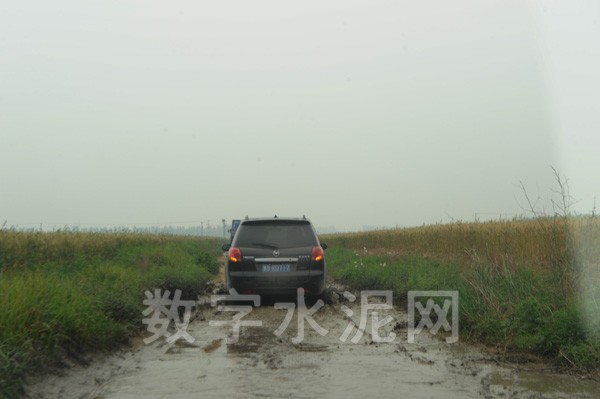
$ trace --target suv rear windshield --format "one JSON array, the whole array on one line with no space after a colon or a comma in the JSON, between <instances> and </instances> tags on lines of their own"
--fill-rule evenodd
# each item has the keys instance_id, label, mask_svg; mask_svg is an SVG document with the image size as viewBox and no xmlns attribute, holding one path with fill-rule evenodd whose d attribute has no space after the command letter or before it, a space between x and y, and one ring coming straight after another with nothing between
<instances>
[{"instance_id":1,"label":"suv rear windshield","mask_svg":"<svg viewBox=\"0 0 600 399\"><path fill-rule=\"evenodd\" d=\"M312 227L308 221L257 221L243 223L240 227L233 245L239 247L247 247L264 248L283 249L287 248L317 246L317 240L313 231Z\"/></svg>"}]
</instances>

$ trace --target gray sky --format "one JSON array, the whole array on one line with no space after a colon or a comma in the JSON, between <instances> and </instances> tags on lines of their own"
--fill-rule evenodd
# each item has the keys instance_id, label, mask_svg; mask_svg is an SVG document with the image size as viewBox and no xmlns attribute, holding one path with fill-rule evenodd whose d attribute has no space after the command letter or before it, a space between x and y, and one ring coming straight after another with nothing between
<instances>
[{"instance_id":1,"label":"gray sky","mask_svg":"<svg viewBox=\"0 0 600 399\"><path fill-rule=\"evenodd\" d=\"M600 5L595 1L426 1L224 1L59 1L5 2L0 5L0 221L23 226L78 224L87 225L176 224L250 216L307 214L318 226L334 225L340 230L383 225L412 225L461 219L508 217L523 212L519 181L545 198L553 185L552 164L569 178L579 212L590 212L600 188L600 100Z\"/></svg>"}]
</instances>

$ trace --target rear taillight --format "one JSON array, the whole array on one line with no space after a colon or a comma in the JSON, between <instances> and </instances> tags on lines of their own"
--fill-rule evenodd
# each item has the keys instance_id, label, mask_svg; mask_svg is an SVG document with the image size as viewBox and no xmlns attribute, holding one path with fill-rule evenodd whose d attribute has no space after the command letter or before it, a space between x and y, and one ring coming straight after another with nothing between
<instances>
[{"instance_id":1,"label":"rear taillight","mask_svg":"<svg viewBox=\"0 0 600 399\"><path fill-rule=\"evenodd\" d=\"M323 260L324 256L324 253L322 247L318 246L314 246L312 250L311 257L312 260L317 262Z\"/></svg>"},{"instance_id":2,"label":"rear taillight","mask_svg":"<svg viewBox=\"0 0 600 399\"><path fill-rule=\"evenodd\" d=\"M241 252L240 248L235 247L231 247L228 252L228 259L232 262L236 263L241 261Z\"/></svg>"}]
</instances>

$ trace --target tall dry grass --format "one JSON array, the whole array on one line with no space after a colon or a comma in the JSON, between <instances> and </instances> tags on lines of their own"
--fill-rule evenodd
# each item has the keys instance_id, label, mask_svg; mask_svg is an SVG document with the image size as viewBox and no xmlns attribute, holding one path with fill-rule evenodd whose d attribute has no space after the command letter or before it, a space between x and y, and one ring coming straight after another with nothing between
<instances>
[{"instance_id":1,"label":"tall dry grass","mask_svg":"<svg viewBox=\"0 0 600 399\"><path fill-rule=\"evenodd\" d=\"M591 263L600 263L600 218L594 217L566 218L562 217L520 220L441 224L399 229L324 235L320 238L329 245L368 251L385 250L391 254L428 257L446 259L471 259L475 253L479 259L499 264L508 262L513 265L528 265L538 269L551 270L552 266L558 263L571 262L577 253Z\"/></svg>"}]
</instances>

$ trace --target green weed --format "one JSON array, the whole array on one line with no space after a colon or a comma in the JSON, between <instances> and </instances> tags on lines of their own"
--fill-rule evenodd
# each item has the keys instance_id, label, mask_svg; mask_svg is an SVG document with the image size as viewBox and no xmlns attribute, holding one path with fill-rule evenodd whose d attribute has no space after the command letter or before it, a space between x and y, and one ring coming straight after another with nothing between
<instances>
[{"instance_id":1,"label":"green weed","mask_svg":"<svg viewBox=\"0 0 600 399\"><path fill-rule=\"evenodd\" d=\"M65 356L79 357L81 353L110 350L126 343L130 335L141 331L144 292L156 288L182 291L182 298L195 299L206 283L218 270L219 240L145 236L128 234L116 235L61 233L24 233L0 230L0 318L0 397L17 397L23 393L22 382L26 374L60 365Z\"/></svg>"}]
</instances>

